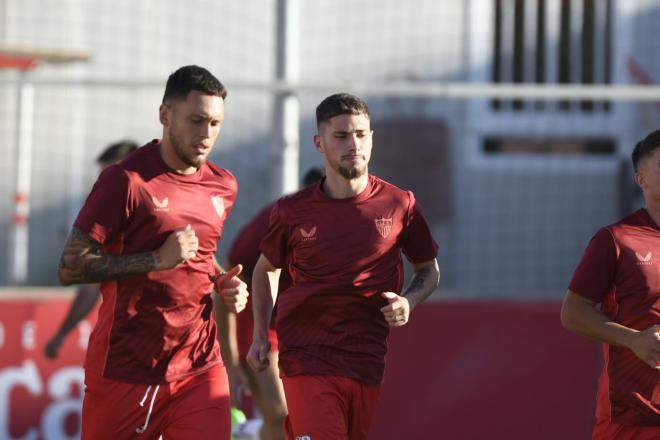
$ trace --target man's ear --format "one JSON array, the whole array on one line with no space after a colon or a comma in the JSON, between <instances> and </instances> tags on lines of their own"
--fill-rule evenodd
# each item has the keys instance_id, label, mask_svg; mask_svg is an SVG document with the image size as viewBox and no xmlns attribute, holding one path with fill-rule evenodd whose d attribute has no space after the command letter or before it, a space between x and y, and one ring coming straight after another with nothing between
<instances>
[{"instance_id":1,"label":"man's ear","mask_svg":"<svg viewBox=\"0 0 660 440\"><path fill-rule=\"evenodd\" d=\"M164 103L160 105L159 110L159 119L162 125L165 126L169 125L170 117L170 107L166 104Z\"/></svg>"},{"instance_id":2,"label":"man's ear","mask_svg":"<svg viewBox=\"0 0 660 440\"><path fill-rule=\"evenodd\" d=\"M646 185L644 173L639 171L635 173L634 178L635 181L638 186L642 189L644 189Z\"/></svg>"},{"instance_id":3,"label":"man's ear","mask_svg":"<svg viewBox=\"0 0 660 440\"><path fill-rule=\"evenodd\" d=\"M315 134L313 139L316 150L323 154L325 153L324 148L321 143L321 139L319 134Z\"/></svg>"}]
</instances>

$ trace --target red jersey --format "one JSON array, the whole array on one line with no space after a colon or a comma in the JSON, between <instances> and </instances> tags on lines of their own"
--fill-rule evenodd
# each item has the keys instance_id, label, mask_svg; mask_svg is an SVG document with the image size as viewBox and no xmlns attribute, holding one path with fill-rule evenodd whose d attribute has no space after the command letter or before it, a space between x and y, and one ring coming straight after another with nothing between
<instances>
[{"instance_id":1,"label":"red jersey","mask_svg":"<svg viewBox=\"0 0 660 440\"><path fill-rule=\"evenodd\" d=\"M591 240L570 283L570 290L602 305L602 310L610 319L627 327L642 330L660 323L660 228L653 221L646 210L641 209L614 224L599 230ZM653 369L641 360L630 350L605 344L605 362L600 391L608 394L599 396L596 416L609 418L615 423L626 425L660 425L660 371Z\"/></svg>"},{"instance_id":2,"label":"red jersey","mask_svg":"<svg viewBox=\"0 0 660 440\"><path fill-rule=\"evenodd\" d=\"M370 174L366 189L355 197L344 199L331 199L322 190L323 181L279 200L272 210L269 230L261 245L261 251L274 266L282 267L287 263L293 282L290 288L278 296L277 326L280 354L280 369L285 377L303 374L343 376L371 384L380 384L384 368L389 327L379 309L388 303L380 294L385 291L400 292L403 283L402 250L413 264L435 259L437 248L425 219L411 192L402 190Z\"/></svg>"},{"instance_id":3,"label":"red jersey","mask_svg":"<svg viewBox=\"0 0 660 440\"><path fill-rule=\"evenodd\" d=\"M253 291L251 287L252 276L254 268L260 255L259 244L268 231L269 220L273 203L264 208L248 223L242 228L236 237L229 252L228 259L231 265L242 264L243 268L242 272L249 292ZM246 308L236 316L237 330L237 343L241 362L245 362L245 357L252 342L253 330L253 318L251 302L251 297L248 297L248 302ZM278 343L275 332L275 311L274 311L268 335L272 350L278 350ZM291 284L289 273L285 270L281 272L279 283L279 292L286 290Z\"/></svg>"},{"instance_id":4,"label":"red jersey","mask_svg":"<svg viewBox=\"0 0 660 440\"><path fill-rule=\"evenodd\" d=\"M215 273L213 260L224 223L236 197L237 183L233 175L207 161L194 175L182 175L172 170L161 160L158 140L139 149L123 161L106 169L99 177L79 214L74 227L88 234L102 245L104 252L116 255L142 253L158 249L172 232L189 224L194 230L199 241L198 255L173 269L130 276L102 283L101 288L103 299L97 323L91 335L85 363L86 371L108 378L127 382L150 384L174 381L206 370L221 363L210 294L213 286L209 276Z\"/></svg>"}]
</instances>

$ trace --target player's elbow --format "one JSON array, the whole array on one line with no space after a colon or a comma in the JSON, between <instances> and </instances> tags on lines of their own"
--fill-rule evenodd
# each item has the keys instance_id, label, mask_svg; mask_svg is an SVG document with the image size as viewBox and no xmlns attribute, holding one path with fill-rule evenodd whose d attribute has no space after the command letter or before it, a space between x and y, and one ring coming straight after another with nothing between
<instances>
[{"instance_id":1,"label":"player's elbow","mask_svg":"<svg viewBox=\"0 0 660 440\"><path fill-rule=\"evenodd\" d=\"M433 281L434 289L438 287L440 282L441 276L441 274L439 266L436 259L435 262L433 268Z\"/></svg>"},{"instance_id":2,"label":"player's elbow","mask_svg":"<svg viewBox=\"0 0 660 440\"><path fill-rule=\"evenodd\" d=\"M572 332L576 332L577 327L578 323L577 317L574 308L574 306L569 299L565 298L562 304L560 315L560 320L563 327L568 330Z\"/></svg>"},{"instance_id":3,"label":"player's elbow","mask_svg":"<svg viewBox=\"0 0 660 440\"><path fill-rule=\"evenodd\" d=\"M570 314L564 304L562 304L560 315L560 320L563 327L568 330L571 330L572 324Z\"/></svg>"},{"instance_id":4,"label":"player's elbow","mask_svg":"<svg viewBox=\"0 0 660 440\"><path fill-rule=\"evenodd\" d=\"M63 267L58 267L57 272L57 276L59 283L63 286L68 286L72 284L73 284L73 282L70 277L68 271Z\"/></svg>"},{"instance_id":5,"label":"player's elbow","mask_svg":"<svg viewBox=\"0 0 660 440\"><path fill-rule=\"evenodd\" d=\"M67 286L71 284L67 279L62 269L58 269L57 272L57 276L59 284L63 286Z\"/></svg>"}]
</instances>

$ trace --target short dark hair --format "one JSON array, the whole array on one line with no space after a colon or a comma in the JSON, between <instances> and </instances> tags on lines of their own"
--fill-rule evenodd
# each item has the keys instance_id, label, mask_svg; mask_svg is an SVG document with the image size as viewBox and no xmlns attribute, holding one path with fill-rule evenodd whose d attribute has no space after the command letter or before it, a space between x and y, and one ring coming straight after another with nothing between
<instances>
[{"instance_id":1,"label":"short dark hair","mask_svg":"<svg viewBox=\"0 0 660 440\"><path fill-rule=\"evenodd\" d=\"M636 144L633 150L632 155L632 160L634 171L637 172L640 164L643 160L651 156L654 151L658 148L660 148L660 130L657 130L647 135L644 139L643 139Z\"/></svg>"},{"instance_id":2,"label":"short dark hair","mask_svg":"<svg viewBox=\"0 0 660 440\"><path fill-rule=\"evenodd\" d=\"M138 149L138 144L131 140L123 140L111 144L105 148L101 154L96 158L96 162L100 165L111 163L115 162L119 160L130 153Z\"/></svg>"},{"instance_id":3,"label":"short dark hair","mask_svg":"<svg viewBox=\"0 0 660 440\"><path fill-rule=\"evenodd\" d=\"M356 96L346 93L337 93L326 98L316 107L316 115L317 129L321 123L325 122L336 116L344 114L349 114L356 115L363 114L370 119L369 111L366 102Z\"/></svg>"},{"instance_id":4,"label":"short dark hair","mask_svg":"<svg viewBox=\"0 0 660 440\"><path fill-rule=\"evenodd\" d=\"M320 180L324 176L324 172L321 168L317 167L311 167L305 174L303 178L303 186L309 186L315 183Z\"/></svg>"},{"instance_id":5,"label":"short dark hair","mask_svg":"<svg viewBox=\"0 0 660 440\"><path fill-rule=\"evenodd\" d=\"M188 65L178 69L170 75L167 81L163 99L163 103L171 99L178 99L185 100L189 93L194 90L199 91L208 95L219 96L224 99L227 97L227 91L222 83L212 74L207 69L194 65Z\"/></svg>"}]
</instances>

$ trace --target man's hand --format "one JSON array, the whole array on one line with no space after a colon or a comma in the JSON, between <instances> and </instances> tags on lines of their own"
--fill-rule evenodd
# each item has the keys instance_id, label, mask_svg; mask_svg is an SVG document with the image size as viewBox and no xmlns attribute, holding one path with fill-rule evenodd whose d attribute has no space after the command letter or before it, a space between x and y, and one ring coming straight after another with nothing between
<instances>
[{"instance_id":1,"label":"man's hand","mask_svg":"<svg viewBox=\"0 0 660 440\"><path fill-rule=\"evenodd\" d=\"M60 349L63 343L63 337L57 333L50 341L48 341L44 348L44 354L47 358L52 359L57 358Z\"/></svg>"},{"instance_id":2,"label":"man's hand","mask_svg":"<svg viewBox=\"0 0 660 440\"><path fill-rule=\"evenodd\" d=\"M629 349L641 360L652 368L660 370L660 325L654 325L641 331L627 327L613 320L597 308L597 303L586 297L569 289L564 298L561 311L561 322L565 328L575 333L580 334L616 347L621 347Z\"/></svg>"},{"instance_id":3,"label":"man's hand","mask_svg":"<svg viewBox=\"0 0 660 440\"><path fill-rule=\"evenodd\" d=\"M198 239L194 231L189 224L185 228L181 228L176 230L170 234L160 248L154 253L158 270L170 269L175 267L184 261L195 257L198 249Z\"/></svg>"},{"instance_id":4,"label":"man's hand","mask_svg":"<svg viewBox=\"0 0 660 440\"><path fill-rule=\"evenodd\" d=\"M266 369L270 363L268 355L270 351L271 345L267 338L263 339L253 338L252 344L246 356L246 360L249 366L256 372L260 372Z\"/></svg>"},{"instance_id":5,"label":"man's hand","mask_svg":"<svg viewBox=\"0 0 660 440\"><path fill-rule=\"evenodd\" d=\"M636 356L647 364L652 368L660 370L660 325L654 325L644 330L639 332L634 335L628 347L634 352Z\"/></svg>"},{"instance_id":6,"label":"man's hand","mask_svg":"<svg viewBox=\"0 0 660 440\"><path fill-rule=\"evenodd\" d=\"M383 313L385 319L389 325L395 327L404 325L408 322L410 313L410 305L408 300L404 297L400 296L393 292L384 292L380 295L390 303L379 310Z\"/></svg>"},{"instance_id":7,"label":"man's hand","mask_svg":"<svg viewBox=\"0 0 660 440\"><path fill-rule=\"evenodd\" d=\"M247 286L238 276L242 270L242 265L238 264L230 269L228 272L219 275L214 281L215 288L227 308L231 312L238 313L246 307L248 295Z\"/></svg>"}]
</instances>

